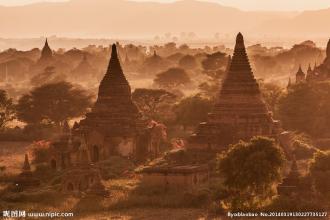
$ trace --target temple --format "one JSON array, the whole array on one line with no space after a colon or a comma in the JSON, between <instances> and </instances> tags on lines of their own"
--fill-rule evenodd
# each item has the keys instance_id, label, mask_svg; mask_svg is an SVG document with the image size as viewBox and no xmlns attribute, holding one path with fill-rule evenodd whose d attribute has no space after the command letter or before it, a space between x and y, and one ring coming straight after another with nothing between
<instances>
[{"instance_id":1,"label":"temple","mask_svg":"<svg viewBox=\"0 0 330 220\"><path fill-rule=\"evenodd\" d=\"M239 33L236 39L236 43L233 56L230 63L217 100L212 112L208 117L208 121L200 124L197 129L196 133L190 137L188 146L189 148L222 150L226 149L228 145L236 143L240 140L248 141L254 136L261 135L277 139L279 132L279 122L272 119L272 113L268 111L266 106L261 96L259 86L254 76L250 66L244 43L243 35Z\"/></svg>"},{"instance_id":2,"label":"temple","mask_svg":"<svg viewBox=\"0 0 330 220\"><path fill-rule=\"evenodd\" d=\"M229 59L228 65L224 80L218 97L213 109L212 113L209 114L208 121L200 124L197 129L196 133L189 137L187 147L183 149L170 151L163 158L153 161L138 172L142 178L142 183L155 186L165 190L169 188L193 188L208 183L210 171L207 164L214 159L217 152L227 149L229 144L234 144L241 140L247 141L253 137L260 135L278 139L279 131L279 123L273 120L271 115L262 99L258 83L254 77L251 69L245 49L243 37L241 33L237 34L235 50L233 57Z\"/></svg>"},{"instance_id":3,"label":"temple","mask_svg":"<svg viewBox=\"0 0 330 220\"><path fill-rule=\"evenodd\" d=\"M53 54L51 48L49 46L48 41L46 38L45 44L41 52L41 56L39 60L39 61L43 61L50 60L53 56Z\"/></svg>"},{"instance_id":4,"label":"temple","mask_svg":"<svg viewBox=\"0 0 330 220\"><path fill-rule=\"evenodd\" d=\"M131 98L131 88L122 70L118 57L116 45L112 45L112 52L107 71L99 86L98 98L91 111L87 113L84 119L74 125L72 129L64 129L63 134L51 143L51 156L49 162L53 170L60 170L69 169L76 166L85 166L89 164L94 164L100 161L108 160L112 156L119 155L127 158L144 159L152 154L154 158L160 153L158 148L165 136L157 135L166 133L165 128L157 124L157 126L148 126L149 122L141 118L138 110Z\"/></svg>"},{"instance_id":5,"label":"temple","mask_svg":"<svg viewBox=\"0 0 330 220\"><path fill-rule=\"evenodd\" d=\"M309 65L306 76L302 71L300 66L299 69L296 75L296 84L298 84L302 82L308 82L306 83L321 81L329 80L330 78L330 39L329 39L326 50L326 57L324 61L319 65L317 67L316 63L313 69L312 69L310 65Z\"/></svg>"},{"instance_id":6,"label":"temple","mask_svg":"<svg viewBox=\"0 0 330 220\"><path fill-rule=\"evenodd\" d=\"M97 161L103 159L111 154L118 153L127 156L133 153L135 142L135 138L137 134L137 122L139 114L138 110L131 98L131 88L122 70L118 57L116 46L115 43L112 47L112 52L111 57L107 71L99 87L98 98L91 112L86 114L86 118L79 122L79 126L73 131L75 138L78 138L80 143L84 143L91 153L90 157L93 161Z\"/></svg>"},{"instance_id":7,"label":"temple","mask_svg":"<svg viewBox=\"0 0 330 220\"><path fill-rule=\"evenodd\" d=\"M302 69L300 65L299 68L296 74L296 83L301 83L305 82L306 78L306 76L304 72L303 73Z\"/></svg>"},{"instance_id":8,"label":"temple","mask_svg":"<svg viewBox=\"0 0 330 220\"><path fill-rule=\"evenodd\" d=\"M93 77L97 71L89 62L87 54L83 54L83 57L79 64L72 70L70 76L72 80L77 80L75 79L84 80L92 80L93 78Z\"/></svg>"},{"instance_id":9,"label":"temple","mask_svg":"<svg viewBox=\"0 0 330 220\"><path fill-rule=\"evenodd\" d=\"M16 191L22 191L30 188L37 187L40 185L40 180L34 177L32 172L31 169L29 159L27 154L25 154L24 164L23 165L21 173L18 175L14 182L14 184L13 189Z\"/></svg>"}]
</instances>

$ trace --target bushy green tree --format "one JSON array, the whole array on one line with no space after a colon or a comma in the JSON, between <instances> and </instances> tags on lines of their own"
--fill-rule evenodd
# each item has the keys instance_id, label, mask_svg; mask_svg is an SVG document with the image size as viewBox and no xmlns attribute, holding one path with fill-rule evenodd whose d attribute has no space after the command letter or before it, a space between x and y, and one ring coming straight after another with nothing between
<instances>
[{"instance_id":1,"label":"bushy green tree","mask_svg":"<svg viewBox=\"0 0 330 220\"><path fill-rule=\"evenodd\" d=\"M284 94L284 89L278 85L273 83L266 83L262 81L259 81L259 83L262 95L265 102L269 110L273 112L275 114L277 113L277 109L279 101Z\"/></svg>"},{"instance_id":2,"label":"bushy green tree","mask_svg":"<svg viewBox=\"0 0 330 220\"><path fill-rule=\"evenodd\" d=\"M225 53L217 52L216 53L210 54L202 61L202 65L203 71L201 72L207 76L208 76L208 80L204 82L199 85L199 91L200 89L202 95L206 97L211 99L215 99L217 97L221 83L221 78L223 78L225 74L226 69L228 65L228 61L229 57L227 57Z\"/></svg>"},{"instance_id":3,"label":"bushy green tree","mask_svg":"<svg viewBox=\"0 0 330 220\"><path fill-rule=\"evenodd\" d=\"M285 129L295 130L297 131L304 132L314 137L328 137L330 134L330 127L328 126L330 123L330 82L319 82L317 83L304 83L295 85L290 88L287 94L280 99L279 104L279 117Z\"/></svg>"},{"instance_id":4,"label":"bushy green tree","mask_svg":"<svg viewBox=\"0 0 330 220\"><path fill-rule=\"evenodd\" d=\"M198 65L196 60L194 56L190 55L185 55L187 56L183 56L179 61L179 66L184 69L189 69L187 70L195 69L197 66Z\"/></svg>"},{"instance_id":5,"label":"bushy green tree","mask_svg":"<svg viewBox=\"0 0 330 220\"><path fill-rule=\"evenodd\" d=\"M195 95L197 96L188 97L182 100L181 101L178 105L174 106L174 111L176 115L176 123L180 124L181 125L185 128L189 126L197 126L198 124L199 123L207 120L207 116L210 111L211 113L212 103L210 100L201 97L201 96Z\"/></svg>"},{"instance_id":6,"label":"bushy green tree","mask_svg":"<svg viewBox=\"0 0 330 220\"><path fill-rule=\"evenodd\" d=\"M185 70L181 68L171 68L166 71L158 74L157 74L155 79L154 80L155 84L156 84L162 88L171 89L181 86L189 84L191 81L190 77L189 76Z\"/></svg>"},{"instance_id":7,"label":"bushy green tree","mask_svg":"<svg viewBox=\"0 0 330 220\"><path fill-rule=\"evenodd\" d=\"M176 95L173 94L165 90L161 89L151 89L137 88L132 94L132 98L135 103L144 116L150 119L156 120L160 119L162 115L166 114L169 109L173 106L176 100Z\"/></svg>"},{"instance_id":8,"label":"bushy green tree","mask_svg":"<svg viewBox=\"0 0 330 220\"><path fill-rule=\"evenodd\" d=\"M87 108L91 105L91 96L87 94L87 92L81 89L76 88L71 84L67 82L60 82L56 83L53 83L34 88L30 93L24 95L20 98L16 107L17 111L17 115L18 119L29 124L39 124L43 123L48 124L54 124L60 126L64 125L64 122L72 118L81 116L85 113Z\"/></svg>"},{"instance_id":9,"label":"bushy green tree","mask_svg":"<svg viewBox=\"0 0 330 220\"><path fill-rule=\"evenodd\" d=\"M264 137L254 137L248 142L240 142L234 145L230 146L229 150L219 156L219 164L218 168L221 174L224 178L224 184L230 193L229 201L231 205L232 209L242 209L246 208L257 207L266 199L272 196L272 187L274 183L280 180L280 171L285 161L283 151L275 144L274 140Z\"/></svg>"}]
</instances>

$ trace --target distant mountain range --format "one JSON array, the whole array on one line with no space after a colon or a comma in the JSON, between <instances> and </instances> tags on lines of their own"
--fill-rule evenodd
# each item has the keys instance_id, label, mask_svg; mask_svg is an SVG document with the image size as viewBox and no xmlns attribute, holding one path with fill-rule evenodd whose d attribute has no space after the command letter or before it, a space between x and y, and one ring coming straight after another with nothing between
<instances>
[{"instance_id":1,"label":"distant mountain range","mask_svg":"<svg viewBox=\"0 0 330 220\"><path fill-rule=\"evenodd\" d=\"M226 33L231 34L239 31L256 36L297 37L302 36L308 38L330 36L330 8L322 10L298 12L281 12L243 11L215 3L186 0L166 4L146 2L137 2L122 0L73 0L69 2L49 3L42 3L13 7L0 7L0 37L34 37L51 35L83 37L122 37L133 38L150 37L170 32L178 34L182 32L194 32L199 36L212 36L218 32L222 34Z\"/></svg>"}]
</instances>

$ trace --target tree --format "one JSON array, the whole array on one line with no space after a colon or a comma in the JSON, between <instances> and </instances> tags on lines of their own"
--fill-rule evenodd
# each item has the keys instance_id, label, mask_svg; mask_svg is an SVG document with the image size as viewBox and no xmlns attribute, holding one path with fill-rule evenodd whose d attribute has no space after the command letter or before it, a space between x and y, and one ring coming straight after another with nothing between
<instances>
[{"instance_id":1,"label":"tree","mask_svg":"<svg viewBox=\"0 0 330 220\"><path fill-rule=\"evenodd\" d=\"M244 142L242 141L237 144L230 146L229 150L220 155L218 168L224 178L224 184L230 193L229 201L233 209L251 208L260 205L263 201L271 196L272 185L281 179L280 171L285 161L283 152L277 145L276 147L274 140L264 137L254 137L248 142Z\"/></svg>"},{"instance_id":2,"label":"tree","mask_svg":"<svg viewBox=\"0 0 330 220\"><path fill-rule=\"evenodd\" d=\"M194 56L190 55L185 55L187 56L183 56L179 61L179 66L184 69L195 69L197 66L197 62Z\"/></svg>"},{"instance_id":3,"label":"tree","mask_svg":"<svg viewBox=\"0 0 330 220\"><path fill-rule=\"evenodd\" d=\"M224 76L228 63L228 59L229 59L226 55L226 54L219 52L211 54L209 56L208 54L206 59L202 61L203 72L201 72L207 76L208 76L208 80L204 82L199 85L199 90L201 90L201 94L208 98L213 99L217 96L217 92L219 91L221 78Z\"/></svg>"},{"instance_id":4,"label":"tree","mask_svg":"<svg viewBox=\"0 0 330 220\"><path fill-rule=\"evenodd\" d=\"M220 80L216 80L212 81L206 82L201 83L198 87L200 91L200 95L208 99L215 100L218 95L219 95L220 85Z\"/></svg>"},{"instance_id":5,"label":"tree","mask_svg":"<svg viewBox=\"0 0 330 220\"><path fill-rule=\"evenodd\" d=\"M224 71L225 70L228 63L228 58L227 58L225 53L218 52L211 54L207 55L207 57L206 59L202 61L203 73L212 78L213 79L218 79L223 75Z\"/></svg>"},{"instance_id":6,"label":"tree","mask_svg":"<svg viewBox=\"0 0 330 220\"><path fill-rule=\"evenodd\" d=\"M316 83L308 83L298 84L291 87L287 94L281 97L279 101L279 107L278 112L279 118L286 129L294 130L306 133L314 137L320 138L324 137L328 137L330 133L330 127L328 126L330 122L330 82L318 82Z\"/></svg>"},{"instance_id":7,"label":"tree","mask_svg":"<svg viewBox=\"0 0 330 220\"><path fill-rule=\"evenodd\" d=\"M134 89L136 90L132 93L132 98L135 103L138 107L139 109L147 118L155 120L159 120L160 116L164 110L165 109L169 109L166 107L174 105L173 104L176 100L176 96L173 94L165 90L161 89L147 89L142 88L138 89Z\"/></svg>"},{"instance_id":8,"label":"tree","mask_svg":"<svg viewBox=\"0 0 330 220\"><path fill-rule=\"evenodd\" d=\"M313 183L317 192L321 195L325 196L325 198L329 198L330 200L330 151L324 152L320 151L315 154L313 162L310 165L310 174L312 178Z\"/></svg>"},{"instance_id":9,"label":"tree","mask_svg":"<svg viewBox=\"0 0 330 220\"><path fill-rule=\"evenodd\" d=\"M5 90L0 90L0 130L2 130L6 127L8 123L15 119L15 111L13 103L11 98L9 98Z\"/></svg>"},{"instance_id":10,"label":"tree","mask_svg":"<svg viewBox=\"0 0 330 220\"><path fill-rule=\"evenodd\" d=\"M157 74L155 79L154 80L155 84L156 84L163 88L174 88L179 86L186 85L191 82L190 78L184 69L178 68L171 68L166 71L158 74Z\"/></svg>"},{"instance_id":11,"label":"tree","mask_svg":"<svg viewBox=\"0 0 330 220\"><path fill-rule=\"evenodd\" d=\"M40 73L31 78L31 84L35 86L39 86L43 84L49 83L53 83L63 81L64 76L60 75L56 72L56 68L53 66L48 66Z\"/></svg>"},{"instance_id":12,"label":"tree","mask_svg":"<svg viewBox=\"0 0 330 220\"><path fill-rule=\"evenodd\" d=\"M17 109L17 115L18 119L29 124L38 124L42 123L49 124L54 124L58 126L61 126L69 119L83 115L91 104L91 96L87 94L84 90L76 88L71 84L67 82L59 82L57 83L47 84L36 88L32 90L29 94L24 95L20 98L16 107Z\"/></svg>"},{"instance_id":13,"label":"tree","mask_svg":"<svg viewBox=\"0 0 330 220\"><path fill-rule=\"evenodd\" d=\"M201 97L201 96L197 95L195 96L189 97L182 100L181 101L178 105L174 106L174 111L176 115L176 122L184 127L185 130L187 126L193 126L195 127L199 123L207 120L207 116L210 111L211 113L212 103L210 100Z\"/></svg>"},{"instance_id":14,"label":"tree","mask_svg":"<svg viewBox=\"0 0 330 220\"><path fill-rule=\"evenodd\" d=\"M272 83L264 83L263 81L259 81L259 83L261 91L263 98L264 99L269 110L273 112L275 114L277 111L278 104L280 99L284 94L284 92L283 88L282 88L276 84Z\"/></svg>"}]
</instances>

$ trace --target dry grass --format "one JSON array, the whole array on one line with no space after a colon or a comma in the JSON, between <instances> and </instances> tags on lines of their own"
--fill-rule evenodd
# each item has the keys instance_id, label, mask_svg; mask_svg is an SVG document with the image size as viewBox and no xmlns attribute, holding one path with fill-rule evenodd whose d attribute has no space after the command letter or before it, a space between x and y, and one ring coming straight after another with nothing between
<instances>
[{"instance_id":1,"label":"dry grass","mask_svg":"<svg viewBox=\"0 0 330 220\"><path fill-rule=\"evenodd\" d=\"M192 200L198 198L193 195L189 195L175 192L159 192L155 190L139 188L140 182L138 178L121 178L115 179L111 178L110 180L104 182L105 186L110 192L110 198L104 198L87 195L83 195L79 197L64 195L58 192L55 186L48 186L43 184L40 188L19 193L8 192L0 195L0 209L8 210L17 209L29 211L46 212L52 211L65 212L74 212L76 217L74 219L167 219L204 219L204 215L205 211L193 208L189 209L185 207L194 207L194 205L187 204L187 200ZM0 161L6 161L6 173L11 176L20 172L24 157L25 152L28 151L28 144L12 148L9 146L0 153ZM5 190L7 180L0 184L0 192ZM117 163L118 168L115 171L122 167L129 167L127 163Z\"/></svg>"}]
</instances>

